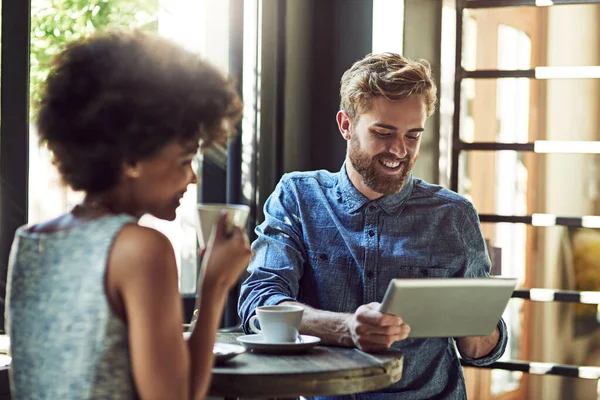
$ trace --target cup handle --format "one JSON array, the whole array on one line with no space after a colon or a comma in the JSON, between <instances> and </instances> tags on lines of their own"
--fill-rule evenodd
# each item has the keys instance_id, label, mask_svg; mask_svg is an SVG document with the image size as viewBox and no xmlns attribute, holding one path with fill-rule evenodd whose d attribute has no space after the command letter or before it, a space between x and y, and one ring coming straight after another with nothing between
<instances>
[{"instance_id":1,"label":"cup handle","mask_svg":"<svg viewBox=\"0 0 600 400\"><path fill-rule=\"evenodd\" d=\"M255 333L259 334L262 333L262 330L256 326L255 322L256 322L258 318L255 314L254 316L252 316L249 322L249 326L251 330Z\"/></svg>"}]
</instances>

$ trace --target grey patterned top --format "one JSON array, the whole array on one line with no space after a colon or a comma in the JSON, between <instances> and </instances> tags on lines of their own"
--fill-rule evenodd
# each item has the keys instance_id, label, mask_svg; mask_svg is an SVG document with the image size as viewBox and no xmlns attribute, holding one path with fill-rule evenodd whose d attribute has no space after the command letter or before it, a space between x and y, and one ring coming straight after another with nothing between
<instances>
[{"instance_id":1,"label":"grey patterned top","mask_svg":"<svg viewBox=\"0 0 600 400\"><path fill-rule=\"evenodd\" d=\"M130 362L127 327L111 310L105 291L105 271L109 252L115 237L124 225L136 221L128 215L112 215L99 218L69 230L52 233L33 233L22 227L17 231L11 252L8 278L6 316L7 331L11 339L11 352L13 359L10 372L12 400L31 399L67 400L72 399L132 399L136 397Z\"/></svg>"}]
</instances>

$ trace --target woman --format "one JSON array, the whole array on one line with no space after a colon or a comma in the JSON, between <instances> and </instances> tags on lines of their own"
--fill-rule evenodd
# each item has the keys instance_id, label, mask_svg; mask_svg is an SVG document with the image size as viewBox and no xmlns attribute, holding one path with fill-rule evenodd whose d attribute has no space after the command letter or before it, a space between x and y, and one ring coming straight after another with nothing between
<instances>
[{"instance_id":1,"label":"woman","mask_svg":"<svg viewBox=\"0 0 600 400\"><path fill-rule=\"evenodd\" d=\"M75 190L85 191L85 201L57 219L18 229L11 254L7 300L7 325L12 345L11 388L14 399L174 399L203 398L207 392L213 360L212 348L228 291L247 264L251 254L245 234L238 228L230 229L226 216L221 217L206 255L208 261L201 286L198 322L187 343L182 336L182 312L175 257L170 241L158 231L137 225L137 220L145 213L171 221L188 185L198 182L191 164L201 142L203 147L224 141L241 116L241 104L230 81L196 55L164 39L139 33L110 33L71 43L56 59L47 80L37 122L41 142L53 152L54 161L65 183Z\"/></svg>"}]
</instances>

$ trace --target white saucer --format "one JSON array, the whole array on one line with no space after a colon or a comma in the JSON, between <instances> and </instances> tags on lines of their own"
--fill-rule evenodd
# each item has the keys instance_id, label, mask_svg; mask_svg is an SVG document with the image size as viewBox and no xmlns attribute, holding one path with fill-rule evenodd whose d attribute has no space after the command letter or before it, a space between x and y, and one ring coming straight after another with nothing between
<instances>
[{"instance_id":1,"label":"white saucer","mask_svg":"<svg viewBox=\"0 0 600 400\"><path fill-rule=\"evenodd\" d=\"M239 354L243 353L247 350L243 346L232 344L224 343L220 343L218 342L213 344L213 353L215 356L215 362L220 363L224 362L234 357Z\"/></svg>"},{"instance_id":2,"label":"white saucer","mask_svg":"<svg viewBox=\"0 0 600 400\"><path fill-rule=\"evenodd\" d=\"M12 361L12 359L10 356L2 354L1 356L0 354L0 367L6 367L10 365Z\"/></svg>"},{"instance_id":3,"label":"white saucer","mask_svg":"<svg viewBox=\"0 0 600 400\"><path fill-rule=\"evenodd\" d=\"M243 346L232 344L216 342L213 346L213 353L215 357L215 362L220 363L224 362L234 357L239 354L243 353L247 350ZM188 340L192 332L184 332L183 335L185 340Z\"/></svg>"},{"instance_id":4,"label":"white saucer","mask_svg":"<svg viewBox=\"0 0 600 400\"><path fill-rule=\"evenodd\" d=\"M275 353L279 354L284 353L300 353L308 350L320 343L321 339L317 337L308 335L300 335L296 342L290 343L286 342L280 343L269 343L264 341L264 336L261 334L251 334L237 337L237 341L243 344L246 348L246 349L264 353Z\"/></svg>"}]
</instances>

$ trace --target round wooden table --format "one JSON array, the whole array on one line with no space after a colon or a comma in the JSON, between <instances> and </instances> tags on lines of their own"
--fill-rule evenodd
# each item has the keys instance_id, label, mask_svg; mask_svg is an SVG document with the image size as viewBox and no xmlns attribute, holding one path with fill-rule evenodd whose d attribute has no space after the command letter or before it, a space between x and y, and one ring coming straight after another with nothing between
<instances>
[{"instance_id":1,"label":"round wooden table","mask_svg":"<svg viewBox=\"0 0 600 400\"><path fill-rule=\"evenodd\" d=\"M281 355L263 354L247 351L222 364L214 367L209 395L230 398L251 397L266 398L293 398L301 396L338 395L372 391L384 388L400 380L402 375L403 357L399 351L391 350L376 354L368 354L357 349L325 346L317 346L305 353ZM240 333L218 333L217 342L240 344L235 340Z\"/></svg>"}]
</instances>

